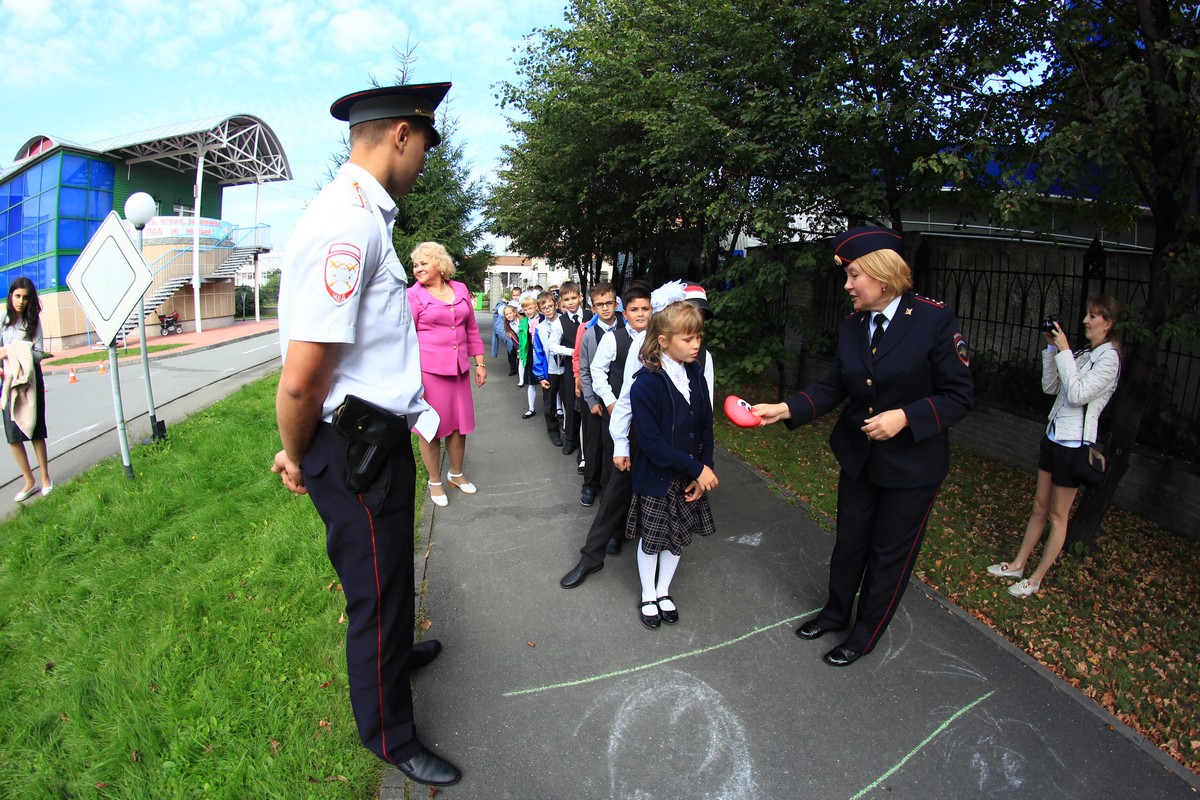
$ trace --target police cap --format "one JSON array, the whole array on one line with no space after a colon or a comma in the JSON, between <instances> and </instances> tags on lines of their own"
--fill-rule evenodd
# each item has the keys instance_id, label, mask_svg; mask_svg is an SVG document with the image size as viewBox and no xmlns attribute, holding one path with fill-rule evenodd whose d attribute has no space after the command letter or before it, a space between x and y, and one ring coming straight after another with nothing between
<instances>
[{"instance_id":1,"label":"police cap","mask_svg":"<svg viewBox=\"0 0 1200 800\"><path fill-rule=\"evenodd\" d=\"M451 87L451 83L413 84L376 88L348 94L333 103L329 111L335 119L349 122L350 127L373 120L418 117L428 121L432 135L431 148L440 144L441 138L434 125L434 112Z\"/></svg>"},{"instance_id":2,"label":"police cap","mask_svg":"<svg viewBox=\"0 0 1200 800\"><path fill-rule=\"evenodd\" d=\"M900 234L890 229L877 226L865 226L850 229L836 236L833 241L834 259L839 266L851 262L869 253L888 248L902 255Z\"/></svg>"}]
</instances>

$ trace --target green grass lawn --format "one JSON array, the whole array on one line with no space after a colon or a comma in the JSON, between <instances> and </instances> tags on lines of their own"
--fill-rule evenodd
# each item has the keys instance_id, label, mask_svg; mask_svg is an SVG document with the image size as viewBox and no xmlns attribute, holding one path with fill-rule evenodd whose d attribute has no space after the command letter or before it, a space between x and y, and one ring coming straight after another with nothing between
<instances>
[{"instance_id":1,"label":"green grass lawn","mask_svg":"<svg viewBox=\"0 0 1200 800\"><path fill-rule=\"evenodd\" d=\"M1138 517L1115 508L1109 510L1095 554L1085 557L1062 554L1037 596L1020 600L1007 594L1008 581L987 575L986 566L1015 556L1032 506L1036 480L1035 465L1022 471L959 448L953 448L950 474L941 489L915 570L918 577L1021 648L1194 771L1200 771L1200 553L1200 543L1170 534ZM791 433L781 424L757 429L736 429L718 412L715 438L728 450L774 479L791 496L803 501L826 530L833 530L839 469L827 443L836 412ZM747 389L733 392L747 398L772 398L773 391Z\"/></svg>"},{"instance_id":2,"label":"green grass lawn","mask_svg":"<svg viewBox=\"0 0 1200 800\"><path fill-rule=\"evenodd\" d=\"M278 444L273 415L276 378L260 381L171 429L169 441L133 450L134 481L127 480L119 459L111 459L20 510L0 527L0 698L7 724L0 726L0 785L6 798L365 798L377 795L380 762L359 744L347 696L344 654L344 601L325 553L324 529L308 498L290 495L268 469Z\"/></svg>"}]
</instances>

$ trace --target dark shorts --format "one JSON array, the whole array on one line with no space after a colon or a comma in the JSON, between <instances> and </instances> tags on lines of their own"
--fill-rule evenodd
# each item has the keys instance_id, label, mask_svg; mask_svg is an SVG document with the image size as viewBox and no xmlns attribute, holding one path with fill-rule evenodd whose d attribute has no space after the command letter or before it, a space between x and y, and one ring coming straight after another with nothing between
<instances>
[{"instance_id":1,"label":"dark shorts","mask_svg":"<svg viewBox=\"0 0 1200 800\"><path fill-rule=\"evenodd\" d=\"M1038 470L1050 472L1053 485L1068 488L1077 488L1081 485L1074 475L1078 449L1064 446L1053 441L1047 436L1043 436L1040 445L1038 464Z\"/></svg>"}]
</instances>

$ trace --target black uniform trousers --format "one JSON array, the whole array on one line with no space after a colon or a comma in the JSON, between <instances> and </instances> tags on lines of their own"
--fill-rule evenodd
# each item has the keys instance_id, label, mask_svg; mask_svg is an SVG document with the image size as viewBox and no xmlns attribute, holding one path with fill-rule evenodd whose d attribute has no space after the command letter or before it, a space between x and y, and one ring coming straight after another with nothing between
<instances>
[{"instance_id":1,"label":"black uniform trousers","mask_svg":"<svg viewBox=\"0 0 1200 800\"><path fill-rule=\"evenodd\" d=\"M569 358L564 357L565 365L564 373L559 376L558 392L563 408L563 441L565 446L576 447L580 446L580 423L579 404L583 401L575 395L575 381L571 363Z\"/></svg>"},{"instance_id":2,"label":"black uniform trousers","mask_svg":"<svg viewBox=\"0 0 1200 800\"><path fill-rule=\"evenodd\" d=\"M613 468L613 441L608 432L611 417L603 406L599 415L593 414L581 398L581 415L583 432L582 451L585 461L583 485L591 488L598 493L602 493L607 484Z\"/></svg>"},{"instance_id":3,"label":"black uniform trousers","mask_svg":"<svg viewBox=\"0 0 1200 800\"><path fill-rule=\"evenodd\" d=\"M547 432L551 439L560 438L560 424L557 417L557 402L560 384L564 376L560 374L547 374L545 378L549 384L549 388L541 388L544 410L544 417L547 427Z\"/></svg>"},{"instance_id":4,"label":"black uniform trousers","mask_svg":"<svg viewBox=\"0 0 1200 800\"><path fill-rule=\"evenodd\" d=\"M601 565L605 559L607 542L612 538L623 539L632 496L632 469L623 471L612 467L608 481L603 491L598 509L581 550L580 564L589 569ZM636 443L630 440L631 458L636 449ZM611 436L606 436L611 448L612 441Z\"/></svg>"},{"instance_id":5,"label":"black uniform trousers","mask_svg":"<svg viewBox=\"0 0 1200 800\"><path fill-rule=\"evenodd\" d=\"M941 483L915 488L884 488L865 480L853 480L843 471L839 479L838 496L837 536L830 563L829 596L817 619L821 625L836 629L845 627L851 621L855 594L859 593L857 616L844 645L849 649L865 653L873 649L895 612L908 584Z\"/></svg>"},{"instance_id":6,"label":"black uniform trousers","mask_svg":"<svg viewBox=\"0 0 1200 800\"><path fill-rule=\"evenodd\" d=\"M382 759L393 763L410 759L421 748L414 727L409 664L414 640L414 552L413 547L415 462L407 442L395 447L374 483L365 494L353 494L345 485L347 466L345 439L328 423L320 423L310 449L301 464L309 494L327 529L327 554L341 581L348 617L346 652L351 703L362 743Z\"/></svg>"}]
</instances>

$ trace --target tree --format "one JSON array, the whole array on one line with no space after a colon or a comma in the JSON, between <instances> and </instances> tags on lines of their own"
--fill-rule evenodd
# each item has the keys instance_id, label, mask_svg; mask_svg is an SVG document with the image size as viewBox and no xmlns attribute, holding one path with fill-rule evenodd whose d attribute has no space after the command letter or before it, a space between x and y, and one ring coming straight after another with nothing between
<instances>
[{"instance_id":1,"label":"tree","mask_svg":"<svg viewBox=\"0 0 1200 800\"><path fill-rule=\"evenodd\" d=\"M1036 180L1008 183L1000 211L1011 215L1052 189L1074 195L1078 212L1111 225L1127 224L1135 213L1148 211L1155 225L1145 305L1129 309L1120 389L1110 412L1110 467L1102 486L1085 492L1069 526L1068 540L1092 543L1124 472L1151 394L1160 346L1172 337L1196 341L1200 289L1200 216L1197 211L1197 153L1200 149L1200 29L1196 4L1170 0L1044 0L1016 6L1030 35L1030 50L1040 70L1009 78L1001 93L1004 101L1024 112L1027 137L1012 143L1014 154L1037 166Z\"/></svg>"}]
</instances>

